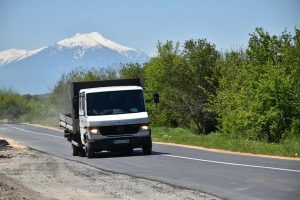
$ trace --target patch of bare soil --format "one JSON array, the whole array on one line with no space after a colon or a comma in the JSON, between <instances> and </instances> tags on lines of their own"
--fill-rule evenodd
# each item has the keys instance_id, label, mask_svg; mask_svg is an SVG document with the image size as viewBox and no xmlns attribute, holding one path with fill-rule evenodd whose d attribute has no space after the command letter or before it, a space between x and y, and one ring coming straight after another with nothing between
<instances>
[{"instance_id":1,"label":"patch of bare soil","mask_svg":"<svg viewBox=\"0 0 300 200\"><path fill-rule=\"evenodd\" d=\"M16 144L19 148L14 148L0 143L0 155L4 155L0 159L0 199L61 199L65 200L72 199L124 199L128 200L141 199L197 199L210 200L219 198L203 193L176 187L163 183L135 177L103 171L74 161L70 161L32 150L26 148L22 148L22 145Z\"/></svg>"},{"instance_id":2,"label":"patch of bare soil","mask_svg":"<svg viewBox=\"0 0 300 200\"><path fill-rule=\"evenodd\" d=\"M52 198L49 198L45 197L38 192L32 190L27 188L22 185L16 180L9 177L1 173L0 174L0 200L28 200L34 199L47 200Z\"/></svg>"}]
</instances>

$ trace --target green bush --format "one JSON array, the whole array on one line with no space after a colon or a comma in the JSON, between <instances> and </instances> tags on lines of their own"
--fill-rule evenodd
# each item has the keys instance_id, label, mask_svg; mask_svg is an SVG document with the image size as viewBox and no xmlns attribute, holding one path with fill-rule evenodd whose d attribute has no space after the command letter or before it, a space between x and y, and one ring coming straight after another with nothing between
<instances>
[{"instance_id":1,"label":"green bush","mask_svg":"<svg viewBox=\"0 0 300 200\"><path fill-rule=\"evenodd\" d=\"M14 120L19 118L20 116L28 111L28 109L26 105L26 101L24 97L19 94L11 90L2 89L4 90L0 90L0 119L5 119Z\"/></svg>"},{"instance_id":2,"label":"green bush","mask_svg":"<svg viewBox=\"0 0 300 200\"><path fill-rule=\"evenodd\" d=\"M256 33L252 34L249 42L249 46L245 53L229 52L221 63L219 73L219 86L216 96L213 97L211 107L219 116L220 128L222 133L233 138L243 138L262 141L273 142L280 142L289 137L300 138L299 120L300 118L300 60L299 31L296 31L295 37L284 32L281 36L271 36L266 32L261 29L257 29Z\"/></svg>"}]
</instances>

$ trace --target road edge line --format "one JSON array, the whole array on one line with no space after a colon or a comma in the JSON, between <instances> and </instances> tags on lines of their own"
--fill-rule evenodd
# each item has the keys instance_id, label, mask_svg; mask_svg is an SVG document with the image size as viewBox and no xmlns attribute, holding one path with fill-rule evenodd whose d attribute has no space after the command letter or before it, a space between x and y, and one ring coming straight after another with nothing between
<instances>
[{"instance_id":1,"label":"road edge line","mask_svg":"<svg viewBox=\"0 0 300 200\"><path fill-rule=\"evenodd\" d=\"M200 146L195 146L183 144L170 143L162 142L152 142L156 144L161 144L166 145L178 147L187 148L199 150L202 150L212 152L228 154L246 156L256 157L267 158L284 160L293 160L300 161L300 158L290 157L276 156L260 154L249 153L232 151L219 149L208 148Z\"/></svg>"}]
</instances>

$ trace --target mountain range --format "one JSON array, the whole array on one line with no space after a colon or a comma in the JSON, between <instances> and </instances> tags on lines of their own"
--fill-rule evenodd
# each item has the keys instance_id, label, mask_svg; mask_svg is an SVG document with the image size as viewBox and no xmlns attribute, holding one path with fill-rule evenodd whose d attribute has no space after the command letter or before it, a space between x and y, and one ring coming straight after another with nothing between
<instances>
[{"instance_id":1,"label":"mountain range","mask_svg":"<svg viewBox=\"0 0 300 200\"><path fill-rule=\"evenodd\" d=\"M78 33L72 37L61 40L52 45L34 50L9 49L0 52L0 88L10 88L22 94L39 94L48 93L58 80L63 73L67 73L78 67L90 68L93 67L109 67L127 63L143 63L149 60L150 56L139 50L121 45L103 37L100 33L96 32L85 34Z\"/></svg>"}]
</instances>

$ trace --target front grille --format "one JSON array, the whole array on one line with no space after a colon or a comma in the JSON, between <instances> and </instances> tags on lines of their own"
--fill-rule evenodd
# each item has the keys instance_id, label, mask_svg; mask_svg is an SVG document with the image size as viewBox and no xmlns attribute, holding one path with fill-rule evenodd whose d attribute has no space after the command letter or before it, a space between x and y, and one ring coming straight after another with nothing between
<instances>
[{"instance_id":1,"label":"front grille","mask_svg":"<svg viewBox=\"0 0 300 200\"><path fill-rule=\"evenodd\" d=\"M129 134L133 134L138 132L139 130L140 125L138 124L131 124L129 125L125 125L113 126L109 126L99 127L101 135L116 135Z\"/></svg>"}]
</instances>

